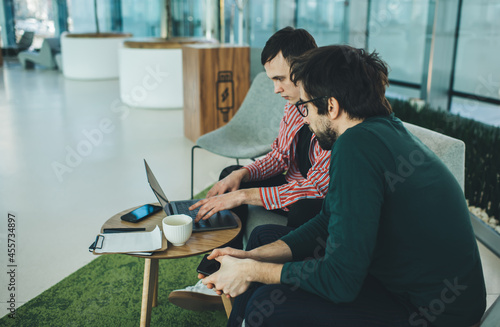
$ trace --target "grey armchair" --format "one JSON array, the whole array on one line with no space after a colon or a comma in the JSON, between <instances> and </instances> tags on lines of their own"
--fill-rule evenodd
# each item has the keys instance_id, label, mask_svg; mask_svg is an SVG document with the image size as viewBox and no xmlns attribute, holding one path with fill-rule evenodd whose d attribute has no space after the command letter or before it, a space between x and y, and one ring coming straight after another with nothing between
<instances>
[{"instance_id":1,"label":"grey armchair","mask_svg":"<svg viewBox=\"0 0 500 327\"><path fill-rule=\"evenodd\" d=\"M32 44L34 37L35 33L32 31L24 31L24 32L19 41L16 45L18 50L19 51L23 51L29 49Z\"/></svg>"},{"instance_id":2,"label":"grey armchair","mask_svg":"<svg viewBox=\"0 0 500 327\"><path fill-rule=\"evenodd\" d=\"M267 153L271 150L271 145L278 135L280 123L284 113L284 108L286 100L274 93L273 83L263 71L255 77L247 94L240 108L230 121L224 126L198 138L196 145L192 147L191 160L191 198L193 198L194 178L194 149L201 148L218 155L230 158L235 158L239 164L239 159L254 159Z\"/></svg>"},{"instance_id":3,"label":"grey armchair","mask_svg":"<svg viewBox=\"0 0 500 327\"><path fill-rule=\"evenodd\" d=\"M31 67L35 64L39 64L48 68L52 69L56 67L55 55L60 52L60 42L59 38L45 38L39 51L23 51L18 54L18 58L23 68L27 68Z\"/></svg>"}]
</instances>

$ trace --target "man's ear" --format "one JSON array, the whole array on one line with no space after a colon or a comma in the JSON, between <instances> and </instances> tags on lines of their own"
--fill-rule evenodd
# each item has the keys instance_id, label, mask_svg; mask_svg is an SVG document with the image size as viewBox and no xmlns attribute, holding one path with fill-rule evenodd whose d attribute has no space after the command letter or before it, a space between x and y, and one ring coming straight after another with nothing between
<instances>
[{"instance_id":1,"label":"man's ear","mask_svg":"<svg viewBox=\"0 0 500 327\"><path fill-rule=\"evenodd\" d=\"M328 114L329 118L333 120L338 118L340 114L340 107L338 102L334 97L330 97L328 100Z\"/></svg>"}]
</instances>

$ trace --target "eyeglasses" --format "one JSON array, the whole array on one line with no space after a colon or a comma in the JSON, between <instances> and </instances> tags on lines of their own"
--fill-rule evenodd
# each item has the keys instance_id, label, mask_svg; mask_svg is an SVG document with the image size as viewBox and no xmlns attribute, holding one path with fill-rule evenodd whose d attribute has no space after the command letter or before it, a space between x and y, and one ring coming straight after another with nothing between
<instances>
[{"instance_id":1,"label":"eyeglasses","mask_svg":"<svg viewBox=\"0 0 500 327\"><path fill-rule=\"evenodd\" d=\"M320 97L314 98L310 100L306 101L300 100L295 103L295 105L297 109L302 117L307 117L308 115L308 108L305 106L303 106L304 104L318 100L322 99L329 98L329 96L322 96ZM300 108L302 105L302 109Z\"/></svg>"}]
</instances>

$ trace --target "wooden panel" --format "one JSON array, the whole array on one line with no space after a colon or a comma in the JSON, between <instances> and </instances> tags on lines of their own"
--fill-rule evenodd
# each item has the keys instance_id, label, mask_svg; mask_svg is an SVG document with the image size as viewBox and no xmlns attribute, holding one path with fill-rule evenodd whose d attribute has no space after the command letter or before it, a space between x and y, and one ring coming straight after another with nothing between
<instances>
[{"instance_id":1,"label":"wooden panel","mask_svg":"<svg viewBox=\"0 0 500 327\"><path fill-rule=\"evenodd\" d=\"M250 86L250 56L249 47L244 47L229 45L187 45L183 49L184 109L184 135L195 143L198 137L225 125L231 119L242 103Z\"/></svg>"},{"instance_id":2,"label":"wooden panel","mask_svg":"<svg viewBox=\"0 0 500 327\"><path fill-rule=\"evenodd\" d=\"M198 130L200 125L200 108L201 94L196 90L200 90L201 86L199 52L188 46L183 48L183 73L184 119L184 133L188 138L192 139L188 133L193 133L192 131Z\"/></svg>"}]
</instances>

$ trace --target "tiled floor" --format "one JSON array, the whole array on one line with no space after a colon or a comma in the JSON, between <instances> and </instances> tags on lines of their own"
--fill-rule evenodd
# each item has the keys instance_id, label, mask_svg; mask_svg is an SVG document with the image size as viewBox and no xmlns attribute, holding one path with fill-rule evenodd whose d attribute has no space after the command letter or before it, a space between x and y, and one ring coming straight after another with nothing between
<instances>
[{"instance_id":1,"label":"tiled floor","mask_svg":"<svg viewBox=\"0 0 500 327\"><path fill-rule=\"evenodd\" d=\"M190 195L190 163L192 142L183 136L183 110L149 110L126 108L119 100L119 80L99 81L78 81L65 79L58 71L37 70L23 71L19 65L9 64L0 69L0 183L0 238L1 242L0 261L0 294L6 291L7 274L3 272L7 264L6 230L8 212L16 213L16 230L17 298L21 303L29 300L95 258L88 249L104 221L116 213L131 207L156 200L146 180L143 158L147 160L170 200L187 199ZM209 153L203 150L196 150L195 194L217 180L221 169L236 162Z\"/></svg>"},{"instance_id":2,"label":"tiled floor","mask_svg":"<svg viewBox=\"0 0 500 327\"><path fill-rule=\"evenodd\" d=\"M7 63L0 71L0 216L0 265L3 272L7 265L6 233L8 212L15 213L17 299L20 303L28 301L95 258L87 249L104 221L123 209L156 200L147 183L142 158L147 159L166 193L172 200L189 198L190 162L190 150L193 143L183 136L183 110L149 110L126 108L119 100L119 80L99 81L78 81L65 79L58 71L36 70L26 71L14 63ZM197 155L195 193L214 182L222 168L235 162L198 150ZM480 244L481 253L487 284L489 305L500 295L500 260ZM1 272L0 279L1 295L7 288L7 274Z\"/></svg>"}]
</instances>

